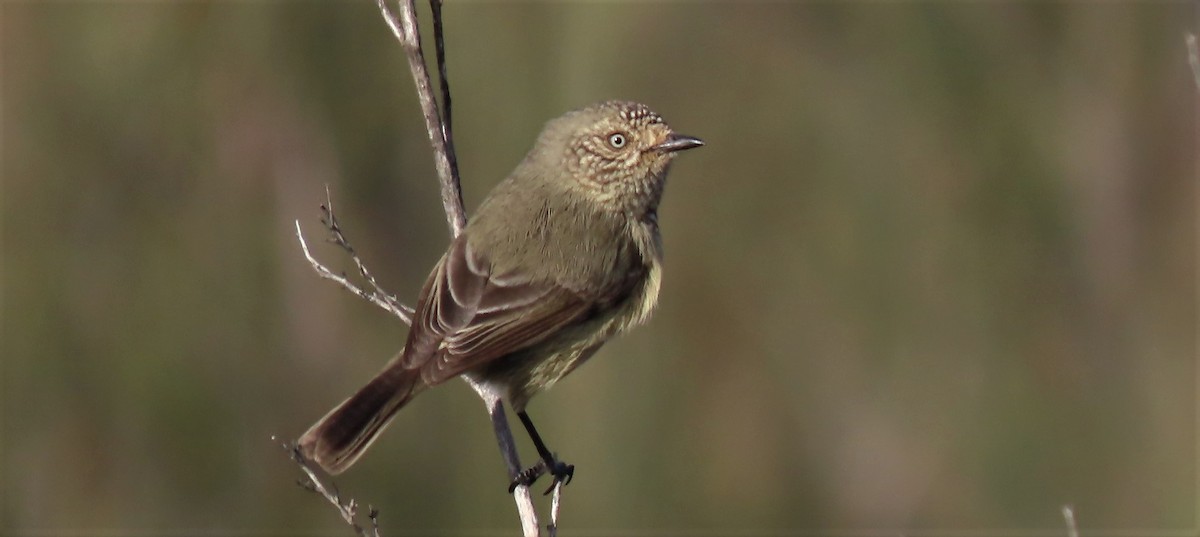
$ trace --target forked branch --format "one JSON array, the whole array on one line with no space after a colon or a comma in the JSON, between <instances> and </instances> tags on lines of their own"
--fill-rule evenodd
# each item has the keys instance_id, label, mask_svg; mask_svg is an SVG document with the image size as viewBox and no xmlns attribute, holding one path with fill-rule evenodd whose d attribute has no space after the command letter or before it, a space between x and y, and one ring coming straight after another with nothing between
<instances>
[{"instance_id":1,"label":"forked branch","mask_svg":"<svg viewBox=\"0 0 1200 537\"><path fill-rule=\"evenodd\" d=\"M343 233L334 213L330 194L327 185L326 190L327 198L326 203L320 206L322 213L321 220L330 234L329 241L338 245L350 256L358 269L360 276L371 286L372 291L368 292L349 281L345 273L335 273L315 259L311 253L302 233L299 221L295 221L296 233L306 259L321 278L333 281L358 296L378 306L399 318L406 324L411 325L413 312L412 308L399 302L395 296L386 292L378 283Z\"/></svg>"},{"instance_id":2,"label":"forked branch","mask_svg":"<svg viewBox=\"0 0 1200 537\"><path fill-rule=\"evenodd\" d=\"M325 498L338 511L342 518L355 532L360 537L381 537L378 525L378 510L368 505L368 517L371 527L370 534L358 520L358 510L359 504L353 498L343 501L335 486L331 482L328 486L319 478L307 460L301 453L294 443L282 443L273 435L270 440L280 443L282 447L300 467L306 476L307 480L298 480L298 485Z\"/></svg>"},{"instance_id":3,"label":"forked branch","mask_svg":"<svg viewBox=\"0 0 1200 537\"><path fill-rule=\"evenodd\" d=\"M416 87L429 138L433 147L436 168L441 184L441 197L452 237L457 237L465 226L466 218L452 145L448 134L450 130L443 121L431 84L422 49L413 0L399 0L400 19L396 17L387 6L386 0L377 0L378 6L385 20L405 52ZM445 95L449 94L448 83L445 78L444 53L438 55L441 62L442 87ZM441 28L441 17L440 2L434 1L435 27ZM435 37L441 40L442 32L437 30ZM444 44L438 44L437 48L444 51Z\"/></svg>"},{"instance_id":4,"label":"forked branch","mask_svg":"<svg viewBox=\"0 0 1200 537\"><path fill-rule=\"evenodd\" d=\"M447 74L442 15L442 0L430 0L433 17L436 51L442 101L441 108L433 91L421 44L416 15L414 0L399 0L399 18L388 7L385 0L376 0L384 19L404 50L413 77L431 145L441 186L441 198L452 237L457 237L465 227L467 219L463 205L460 182L453 142L451 119L451 100ZM350 282L344 273L337 274L322 265L311 255L297 221L296 229L305 257L321 277L335 282L359 296L390 312L411 326L413 310L382 289L343 234L333 212L331 198L322 207L322 220L330 234L330 240L341 247L354 261L361 276L373 290L368 292ZM497 441L511 478L515 478L522 468L500 397L483 387L471 384L484 402L492 422ZM373 508L369 516L374 536L368 536L365 529L356 521L357 505L353 500L343 503L333 485L324 485L301 454L292 448L292 456L308 476L307 488L321 494L336 507L344 520L362 537L379 537L376 512ZM536 537L542 533L527 485L518 486L513 492L524 537ZM552 537L556 535L563 483L557 482L554 487L547 533Z\"/></svg>"}]
</instances>

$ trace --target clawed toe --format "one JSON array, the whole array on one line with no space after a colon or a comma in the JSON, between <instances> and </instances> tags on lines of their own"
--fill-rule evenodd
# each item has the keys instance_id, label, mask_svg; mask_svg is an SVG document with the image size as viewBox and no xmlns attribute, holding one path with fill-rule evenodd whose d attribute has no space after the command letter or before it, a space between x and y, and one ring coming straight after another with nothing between
<instances>
[{"instance_id":1,"label":"clawed toe","mask_svg":"<svg viewBox=\"0 0 1200 537\"><path fill-rule=\"evenodd\" d=\"M517 476L510 484L508 488L509 494L513 493L518 486L529 486L539 478L546 470L546 465L544 461L539 462L521 471Z\"/></svg>"},{"instance_id":2,"label":"clawed toe","mask_svg":"<svg viewBox=\"0 0 1200 537\"><path fill-rule=\"evenodd\" d=\"M549 471L554 478L550 485L542 494L547 495L554 489L557 484L561 482L564 486L570 483L573 478L574 470L574 466L560 461L555 461L553 468Z\"/></svg>"},{"instance_id":3,"label":"clawed toe","mask_svg":"<svg viewBox=\"0 0 1200 537\"><path fill-rule=\"evenodd\" d=\"M519 486L529 486L546 473L553 475L553 481L543 494L549 494L559 482L566 486L572 481L574 473L574 465L556 460L549 464L544 459L521 471L508 487L508 492L512 493Z\"/></svg>"}]
</instances>

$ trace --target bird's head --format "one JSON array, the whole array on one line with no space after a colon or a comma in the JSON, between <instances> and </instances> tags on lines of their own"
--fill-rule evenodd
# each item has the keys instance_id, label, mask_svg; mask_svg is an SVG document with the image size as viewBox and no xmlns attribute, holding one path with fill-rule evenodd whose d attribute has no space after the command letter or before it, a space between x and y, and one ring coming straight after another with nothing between
<instances>
[{"instance_id":1,"label":"bird's head","mask_svg":"<svg viewBox=\"0 0 1200 537\"><path fill-rule=\"evenodd\" d=\"M675 133L657 113L640 103L624 101L605 101L568 113L548 123L539 139L540 158L559 159L573 186L589 191L593 198L607 205L627 211L652 210L657 206L669 165L677 152L704 145L700 139Z\"/></svg>"}]
</instances>

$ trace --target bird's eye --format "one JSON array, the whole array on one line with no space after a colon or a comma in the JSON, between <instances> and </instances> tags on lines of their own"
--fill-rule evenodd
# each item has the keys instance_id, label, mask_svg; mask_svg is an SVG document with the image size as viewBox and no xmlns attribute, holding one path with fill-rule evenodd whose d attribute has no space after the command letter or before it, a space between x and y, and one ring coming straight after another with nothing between
<instances>
[{"instance_id":1,"label":"bird's eye","mask_svg":"<svg viewBox=\"0 0 1200 537\"><path fill-rule=\"evenodd\" d=\"M615 149L619 149L625 146L627 142L625 135L621 133L617 132L609 135L608 139L609 145Z\"/></svg>"}]
</instances>

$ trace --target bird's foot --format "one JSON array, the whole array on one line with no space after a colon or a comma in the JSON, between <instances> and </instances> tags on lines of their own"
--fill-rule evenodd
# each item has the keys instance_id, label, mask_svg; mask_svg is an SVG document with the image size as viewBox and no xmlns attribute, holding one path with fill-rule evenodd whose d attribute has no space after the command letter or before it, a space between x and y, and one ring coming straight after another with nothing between
<instances>
[{"instance_id":1,"label":"bird's foot","mask_svg":"<svg viewBox=\"0 0 1200 537\"><path fill-rule=\"evenodd\" d=\"M518 475L510 484L508 490L510 494L519 486L529 486L548 471L555 479L542 495L549 494L558 483L569 484L573 478L574 466L556 459L549 463L545 460L541 460L537 463L521 471Z\"/></svg>"}]
</instances>

